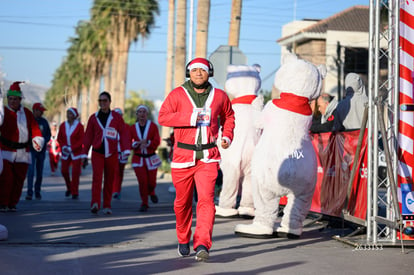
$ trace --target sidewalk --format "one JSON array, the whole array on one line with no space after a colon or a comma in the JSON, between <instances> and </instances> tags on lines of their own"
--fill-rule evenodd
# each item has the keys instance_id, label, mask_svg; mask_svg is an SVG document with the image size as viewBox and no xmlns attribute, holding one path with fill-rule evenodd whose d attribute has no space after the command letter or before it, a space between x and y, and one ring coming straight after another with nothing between
<instances>
[{"instance_id":1,"label":"sidewalk","mask_svg":"<svg viewBox=\"0 0 414 275\"><path fill-rule=\"evenodd\" d=\"M167 192L172 183L169 175L159 178L156 191L159 197L159 204L151 204L147 213L139 212L140 201L137 182L133 170L126 168L121 200L113 200L113 215L105 215L100 212L96 215L90 213L90 200L91 175L90 164L81 177L80 200L64 198L65 188L62 176L49 177L46 166L42 192L42 200L25 201L26 185L16 213L0 213L0 223L9 229L9 238L5 241L0 241L0 274L60 274L118 274L263 274L412 274L414 269L414 249L406 248L403 255L400 248L385 247L379 250L357 250L353 247L333 239L335 235L343 235L349 233L348 229L324 228L323 224L318 223L306 228L300 240L274 239L249 239L236 236L233 231L235 224L252 222L244 219L216 219L213 235L213 245L208 263L195 262L193 252L191 257L180 258L177 253L177 242L175 232L175 218L173 210L174 193Z\"/></svg>"}]
</instances>

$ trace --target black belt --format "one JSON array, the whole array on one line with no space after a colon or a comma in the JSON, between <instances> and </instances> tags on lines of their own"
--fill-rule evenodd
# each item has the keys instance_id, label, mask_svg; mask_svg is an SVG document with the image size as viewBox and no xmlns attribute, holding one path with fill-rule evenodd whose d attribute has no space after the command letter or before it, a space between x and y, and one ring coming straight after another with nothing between
<instances>
[{"instance_id":1,"label":"black belt","mask_svg":"<svg viewBox=\"0 0 414 275\"><path fill-rule=\"evenodd\" d=\"M216 145L215 143L203 144L189 144L178 142L177 143L177 147L184 149L186 149L196 151L201 151L203 150L212 148L216 147Z\"/></svg>"},{"instance_id":2,"label":"black belt","mask_svg":"<svg viewBox=\"0 0 414 275\"><path fill-rule=\"evenodd\" d=\"M27 148L29 146L29 142L23 143L14 142L7 139L1 136L0 137L0 142L7 147L14 149L20 149Z\"/></svg>"},{"instance_id":3,"label":"black belt","mask_svg":"<svg viewBox=\"0 0 414 275\"><path fill-rule=\"evenodd\" d=\"M149 154L144 154L136 153L133 155L136 155L144 158L148 158L154 155L155 155L155 153Z\"/></svg>"}]
</instances>

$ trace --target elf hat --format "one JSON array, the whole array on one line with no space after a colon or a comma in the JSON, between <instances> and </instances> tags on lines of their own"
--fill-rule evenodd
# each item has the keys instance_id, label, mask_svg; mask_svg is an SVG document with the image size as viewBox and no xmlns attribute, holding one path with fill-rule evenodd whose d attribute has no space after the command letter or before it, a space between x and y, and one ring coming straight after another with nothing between
<instances>
[{"instance_id":1,"label":"elf hat","mask_svg":"<svg viewBox=\"0 0 414 275\"><path fill-rule=\"evenodd\" d=\"M69 110L68 111L72 112L72 113L75 117L75 119L78 118L79 114L76 108L75 107L71 107L67 109Z\"/></svg>"},{"instance_id":2,"label":"elf hat","mask_svg":"<svg viewBox=\"0 0 414 275\"><path fill-rule=\"evenodd\" d=\"M15 81L10 87L7 93L7 96L16 96L22 98L22 92L19 85L21 83L25 83L21 81Z\"/></svg>"}]
</instances>

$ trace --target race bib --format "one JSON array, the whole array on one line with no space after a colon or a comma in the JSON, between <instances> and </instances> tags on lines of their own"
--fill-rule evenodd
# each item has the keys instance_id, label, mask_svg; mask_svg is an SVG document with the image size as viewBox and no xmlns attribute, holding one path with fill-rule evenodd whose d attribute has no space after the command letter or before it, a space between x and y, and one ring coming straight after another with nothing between
<instances>
[{"instance_id":1,"label":"race bib","mask_svg":"<svg viewBox=\"0 0 414 275\"><path fill-rule=\"evenodd\" d=\"M161 161L160 157L156 154L152 156L149 159L151 166L155 167L159 167L161 165Z\"/></svg>"},{"instance_id":2,"label":"race bib","mask_svg":"<svg viewBox=\"0 0 414 275\"><path fill-rule=\"evenodd\" d=\"M197 113L197 117L196 126L208 126L210 125L211 117L211 109L195 108L194 111L195 112Z\"/></svg>"},{"instance_id":3,"label":"race bib","mask_svg":"<svg viewBox=\"0 0 414 275\"><path fill-rule=\"evenodd\" d=\"M104 135L106 138L113 139L117 139L117 130L111 127L109 127L105 129L105 131Z\"/></svg>"}]
</instances>

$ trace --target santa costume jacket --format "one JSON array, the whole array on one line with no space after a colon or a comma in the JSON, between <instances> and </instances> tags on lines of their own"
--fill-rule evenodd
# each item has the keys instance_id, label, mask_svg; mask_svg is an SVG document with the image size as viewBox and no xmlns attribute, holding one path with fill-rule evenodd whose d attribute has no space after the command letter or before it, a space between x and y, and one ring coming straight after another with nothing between
<instances>
[{"instance_id":1,"label":"santa costume jacket","mask_svg":"<svg viewBox=\"0 0 414 275\"><path fill-rule=\"evenodd\" d=\"M11 162L31 163L30 146L29 146L34 139L42 148L44 144L44 140L40 129L31 111L25 107L21 106L17 112L12 110L9 106L4 107L4 119L3 123L0 127L0 131L1 135L0 139L0 143L3 159L7 160Z\"/></svg>"},{"instance_id":2,"label":"santa costume jacket","mask_svg":"<svg viewBox=\"0 0 414 275\"><path fill-rule=\"evenodd\" d=\"M204 126L196 127L197 112L194 112L196 105L187 90L182 86L172 90L163 103L160 110L158 120L161 125L169 127L174 127L174 135L175 139L173 159L171 164L171 168L187 168L195 165L196 161L196 151L184 149L177 146L177 143L181 143L193 145L197 143L199 136L201 136L201 143L204 145L217 142L220 125L222 128L222 138L225 138L230 144L233 139L234 115L230 101L226 93L222 90L213 87L203 108L211 112L210 117L210 126ZM202 162L220 162L220 154L217 146L208 149L202 150L203 154Z\"/></svg>"},{"instance_id":3,"label":"santa costume jacket","mask_svg":"<svg viewBox=\"0 0 414 275\"><path fill-rule=\"evenodd\" d=\"M134 148L134 154L132 158L132 167L143 167L144 163L144 159L146 161L146 165L150 171L151 170L155 169L159 166L152 165L150 161L150 157L156 154L155 152L157 148L160 144L160 138L158 129L155 123L154 123L149 120L147 120L143 134L141 134L140 127L138 122L130 126L130 133L133 142L137 141L141 141L142 139L146 139L149 143L148 147L142 150L138 147L139 148Z\"/></svg>"},{"instance_id":4,"label":"santa costume jacket","mask_svg":"<svg viewBox=\"0 0 414 275\"><path fill-rule=\"evenodd\" d=\"M106 158L114 154L118 154L118 132L120 135L120 141L121 151L125 154L129 154L130 150L130 140L126 137L130 136L126 133L127 129L124 125L124 121L121 115L114 111L110 111L110 113L106 125L102 125L98 118L98 111L93 115L91 115L88 121L86 132L85 131L83 154L87 155L90 148L92 145L93 150L98 150L103 143L105 150L105 156Z\"/></svg>"},{"instance_id":5,"label":"santa costume jacket","mask_svg":"<svg viewBox=\"0 0 414 275\"><path fill-rule=\"evenodd\" d=\"M76 119L71 126L67 120L61 124L59 128L57 140L60 145L62 149L66 148L70 148L69 152L72 152L69 154L62 153L62 159L67 160L70 156L73 160L87 157L86 155L82 155L82 149L84 134L84 126ZM66 150L62 150L64 153Z\"/></svg>"}]
</instances>

